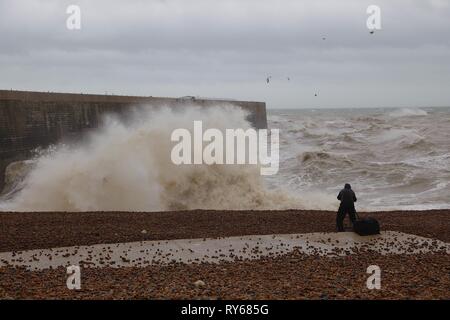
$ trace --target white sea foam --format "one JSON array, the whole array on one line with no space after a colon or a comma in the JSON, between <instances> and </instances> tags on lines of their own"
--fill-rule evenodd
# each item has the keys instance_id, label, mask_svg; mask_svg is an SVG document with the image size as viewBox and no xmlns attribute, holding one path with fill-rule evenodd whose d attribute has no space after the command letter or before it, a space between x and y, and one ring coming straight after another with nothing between
<instances>
[{"instance_id":1,"label":"white sea foam","mask_svg":"<svg viewBox=\"0 0 450 320\"><path fill-rule=\"evenodd\" d=\"M392 117L401 117L420 116L424 116L428 115L428 112L424 110L417 108L403 108L396 110L389 113L389 116Z\"/></svg>"},{"instance_id":2,"label":"white sea foam","mask_svg":"<svg viewBox=\"0 0 450 320\"><path fill-rule=\"evenodd\" d=\"M15 192L14 197L0 204L2 210L23 211L93 211L104 210L127 211L146 211L192 209L255 209L316 208L327 207L326 203L310 197L304 202L285 191L267 189L256 165L175 165L171 162L170 155L174 143L170 140L171 132L177 128L186 128L192 130L194 120L202 120L205 128L216 128L223 131L228 128L249 128L250 124L245 120L247 115L242 109L230 106L203 109L187 105L183 110L162 109L151 112L138 112L127 125L113 117L108 118L105 125L86 140L74 146L61 145L37 158L32 169L21 185L21 190ZM329 202L328 207L333 208L334 204Z\"/></svg>"},{"instance_id":3,"label":"white sea foam","mask_svg":"<svg viewBox=\"0 0 450 320\"><path fill-rule=\"evenodd\" d=\"M449 131L450 109L430 109L426 116L391 117L383 110L318 110L313 114L308 110L269 111L268 121L270 129L280 129L280 169L277 175L261 178L258 166L222 166L194 165L177 167L170 162L170 134L174 128L192 128L194 120L202 120L206 128L245 128L249 126L244 110L228 106L203 109L187 106L174 112L168 109L145 113L140 112L125 124L117 119L111 118L89 138L75 146L59 145L44 151L33 163L34 168L24 181L22 176L11 184L13 190L0 201L0 210L56 210L75 211L98 210L132 210L145 211L200 208L207 209L337 209L336 195L344 183L351 182L358 196L357 210L372 210L449 208L450 180L449 154L450 146Z\"/></svg>"}]
</instances>

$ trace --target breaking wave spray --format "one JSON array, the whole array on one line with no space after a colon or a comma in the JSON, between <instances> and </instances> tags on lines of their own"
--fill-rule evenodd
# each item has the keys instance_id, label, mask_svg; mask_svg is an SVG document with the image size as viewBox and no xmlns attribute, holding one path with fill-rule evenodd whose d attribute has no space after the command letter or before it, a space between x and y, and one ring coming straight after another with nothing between
<instances>
[{"instance_id":1,"label":"breaking wave spray","mask_svg":"<svg viewBox=\"0 0 450 320\"><path fill-rule=\"evenodd\" d=\"M103 125L78 144L54 146L34 159L32 169L20 184L13 197L0 203L0 210L7 211L154 211L200 209L275 209L298 208L322 209L328 205L319 195L308 195L308 203L284 190L268 189L258 167L254 165L174 165L169 157L174 143L169 139L173 130L179 128L192 128L194 120L201 120L205 128L216 128L224 132L228 128L251 128L250 123L246 120L247 114L243 109L227 105L210 108L203 108L188 106L175 110L167 108L134 111L130 121L125 122L113 116L105 117ZM331 202L328 207L334 208Z\"/></svg>"}]
</instances>

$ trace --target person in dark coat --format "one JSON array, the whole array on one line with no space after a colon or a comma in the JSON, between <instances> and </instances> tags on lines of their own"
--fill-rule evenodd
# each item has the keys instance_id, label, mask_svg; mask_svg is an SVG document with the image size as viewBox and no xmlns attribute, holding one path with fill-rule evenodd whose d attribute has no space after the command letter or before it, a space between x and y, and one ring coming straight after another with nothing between
<instances>
[{"instance_id":1,"label":"person in dark coat","mask_svg":"<svg viewBox=\"0 0 450 320\"><path fill-rule=\"evenodd\" d=\"M343 189L338 193L337 199L341 201L339 209L337 214L337 218L336 223L338 232L343 232L344 230L343 222L347 212L353 225L356 219L356 212L354 203L357 201L356 195L352 189L350 184L346 183L344 189Z\"/></svg>"}]
</instances>

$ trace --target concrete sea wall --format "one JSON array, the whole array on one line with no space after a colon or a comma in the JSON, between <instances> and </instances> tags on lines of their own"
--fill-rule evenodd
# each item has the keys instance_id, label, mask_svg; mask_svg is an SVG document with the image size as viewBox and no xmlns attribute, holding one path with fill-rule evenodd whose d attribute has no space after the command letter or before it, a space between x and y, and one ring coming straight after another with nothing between
<instances>
[{"instance_id":1,"label":"concrete sea wall","mask_svg":"<svg viewBox=\"0 0 450 320\"><path fill-rule=\"evenodd\" d=\"M192 97L172 98L125 96L79 94L57 93L0 90L0 192L4 185L4 177L5 169L9 163L29 158L32 151L38 147L46 147L54 143L65 140L73 141L79 139L85 132L98 127L101 122L103 115L112 113L125 117L132 107L150 107L167 106L175 108L180 108L189 105L196 105L204 107L209 107L221 104L233 104L249 111L249 121L258 129L267 128L266 109L265 102L256 102L223 100L197 99Z\"/></svg>"}]
</instances>

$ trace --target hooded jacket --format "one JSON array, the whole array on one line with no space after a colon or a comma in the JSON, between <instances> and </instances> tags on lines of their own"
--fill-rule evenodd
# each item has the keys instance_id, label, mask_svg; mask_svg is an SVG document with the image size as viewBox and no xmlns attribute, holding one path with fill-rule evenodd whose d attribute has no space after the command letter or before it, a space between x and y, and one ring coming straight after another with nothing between
<instances>
[{"instance_id":1,"label":"hooded jacket","mask_svg":"<svg viewBox=\"0 0 450 320\"><path fill-rule=\"evenodd\" d=\"M347 209L354 210L354 204L357 200L356 196L354 192L349 184L346 184L344 188L339 193L337 197L337 199L341 201L340 208L341 209Z\"/></svg>"}]
</instances>

